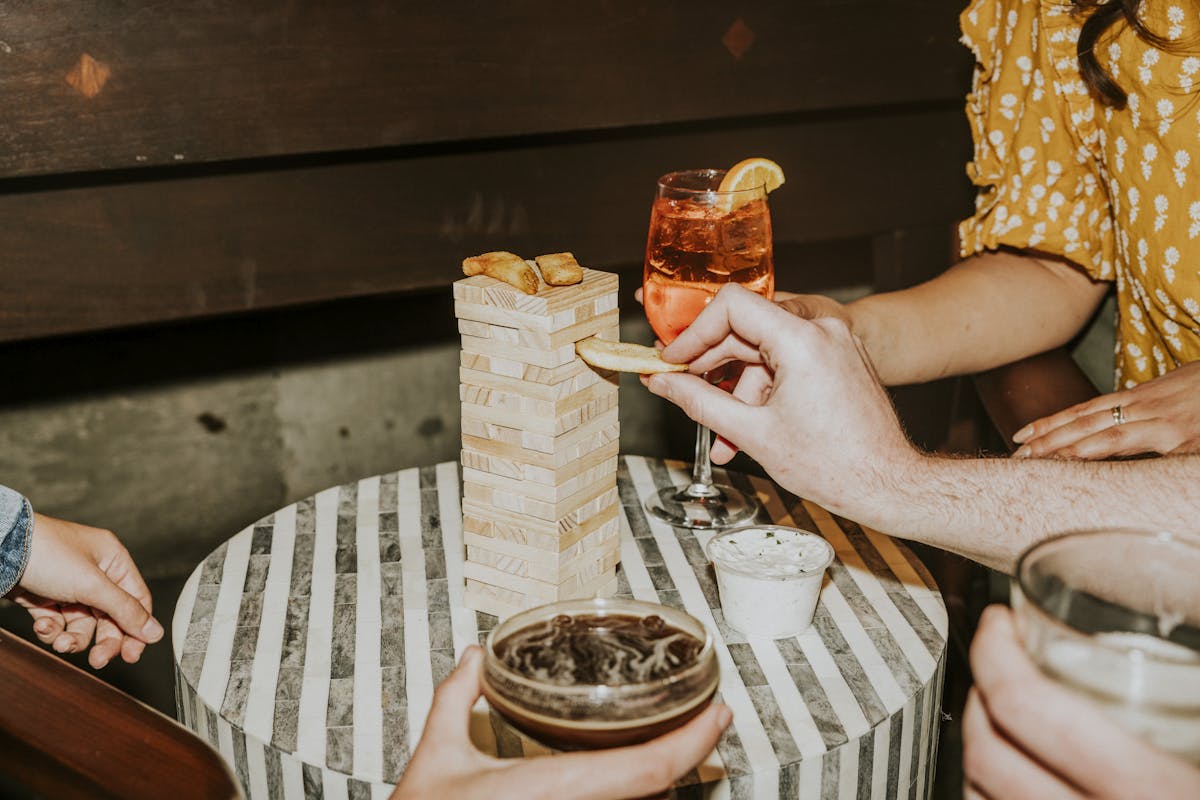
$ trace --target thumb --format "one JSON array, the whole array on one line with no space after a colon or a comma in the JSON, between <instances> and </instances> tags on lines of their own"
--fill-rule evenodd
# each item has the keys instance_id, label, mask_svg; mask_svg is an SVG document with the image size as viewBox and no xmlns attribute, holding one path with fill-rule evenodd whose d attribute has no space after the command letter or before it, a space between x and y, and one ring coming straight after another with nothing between
<instances>
[{"instance_id":1,"label":"thumb","mask_svg":"<svg viewBox=\"0 0 1200 800\"><path fill-rule=\"evenodd\" d=\"M426 724L426 735L456 739L467 738L471 709L482 693L481 677L483 650L475 644L466 648L458 665L436 689Z\"/></svg>"},{"instance_id":2,"label":"thumb","mask_svg":"<svg viewBox=\"0 0 1200 800\"><path fill-rule=\"evenodd\" d=\"M90 576L81 582L78 597L78 601L104 613L112 619L125 634L148 643L154 643L161 639L164 632L162 626L142 604L139 600L114 583L106 574L97 568L93 568Z\"/></svg>"},{"instance_id":3,"label":"thumb","mask_svg":"<svg viewBox=\"0 0 1200 800\"><path fill-rule=\"evenodd\" d=\"M661 373L650 376L646 383L651 392L668 400L681 408L689 418L707 427L725 439L741 442L745 434L754 432L758 429L751 418L759 411L759 407L752 406L709 383L701 377L684 373Z\"/></svg>"}]
</instances>

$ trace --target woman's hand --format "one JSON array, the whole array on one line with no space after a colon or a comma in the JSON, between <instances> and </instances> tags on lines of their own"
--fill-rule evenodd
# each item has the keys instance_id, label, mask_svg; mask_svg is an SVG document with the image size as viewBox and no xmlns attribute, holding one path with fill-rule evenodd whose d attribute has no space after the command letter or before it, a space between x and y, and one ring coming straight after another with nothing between
<instances>
[{"instance_id":1,"label":"woman's hand","mask_svg":"<svg viewBox=\"0 0 1200 800\"><path fill-rule=\"evenodd\" d=\"M995 605L985 610L970 650L970 659L975 681L963 716L965 798L995 800L1035 798L1098 798L1102 800L1170 800L1200 797L1200 771L1182 760L1159 751L1119 727L1094 704L1048 679L1027 656L1017 635L1010 610Z\"/></svg>"},{"instance_id":2,"label":"woman's hand","mask_svg":"<svg viewBox=\"0 0 1200 800\"><path fill-rule=\"evenodd\" d=\"M1049 457L1087 459L1098 459L1142 453L1200 453L1200 366L1200 362L1193 362L1133 388L1106 394L1031 423L1014 435L1014 441L1022 445L1013 455L1019 457ZM1118 416L1125 421L1118 425Z\"/></svg>"},{"instance_id":3,"label":"woman's hand","mask_svg":"<svg viewBox=\"0 0 1200 800\"><path fill-rule=\"evenodd\" d=\"M437 689L421 740L392 798L396 800L514 800L609 800L643 797L666 791L681 777L710 754L733 715L727 706L714 704L684 726L657 739L637 746L523 759L501 759L486 755L474 747L468 733L471 710L481 694L482 650L473 645L465 651L458 667Z\"/></svg>"}]
</instances>

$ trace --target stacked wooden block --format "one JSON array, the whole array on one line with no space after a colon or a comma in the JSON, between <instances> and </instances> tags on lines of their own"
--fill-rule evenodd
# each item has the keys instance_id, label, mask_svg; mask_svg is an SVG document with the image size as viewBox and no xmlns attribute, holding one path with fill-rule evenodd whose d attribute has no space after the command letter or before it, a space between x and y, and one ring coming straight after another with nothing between
<instances>
[{"instance_id":1,"label":"stacked wooden block","mask_svg":"<svg viewBox=\"0 0 1200 800\"><path fill-rule=\"evenodd\" d=\"M467 554L465 567L467 607L502 617L547 602L615 593L619 551L618 519L620 508L616 485L619 432L616 373L595 370L575 356L574 343L590 336L618 340L617 276L586 269L581 284L541 288L537 295L529 295L484 275L458 280L454 287L455 311L462 339L460 398L462 402L463 533Z\"/></svg>"}]
</instances>

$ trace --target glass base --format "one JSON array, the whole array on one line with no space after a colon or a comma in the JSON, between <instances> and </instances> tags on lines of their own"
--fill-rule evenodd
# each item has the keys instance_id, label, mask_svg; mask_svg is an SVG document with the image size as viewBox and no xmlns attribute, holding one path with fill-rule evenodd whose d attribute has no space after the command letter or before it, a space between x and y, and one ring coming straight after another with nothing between
<instances>
[{"instance_id":1,"label":"glass base","mask_svg":"<svg viewBox=\"0 0 1200 800\"><path fill-rule=\"evenodd\" d=\"M687 528L717 530L751 522L762 507L757 498L731 486L722 484L714 484L715 493L709 496L693 496L688 493L689 486L666 487L645 500L644 507L649 514L674 526Z\"/></svg>"}]
</instances>

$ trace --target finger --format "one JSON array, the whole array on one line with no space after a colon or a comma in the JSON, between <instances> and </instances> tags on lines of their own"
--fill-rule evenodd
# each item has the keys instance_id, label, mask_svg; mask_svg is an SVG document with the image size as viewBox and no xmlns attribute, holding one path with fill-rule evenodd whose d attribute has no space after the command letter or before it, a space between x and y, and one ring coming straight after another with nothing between
<instances>
[{"instance_id":1,"label":"finger","mask_svg":"<svg viewBox=\"0 0 1200 800\"><path fill-rule=\"evenodd\" d=\"M680 407L691 419L708 427L719 435L729 438L734 431L755 431L754 419L761 410L757 407L748 405L697 376L683 373L660 373L649 377L645 383L651 392L668 400Z\"/></svg>"},{"instance_id":2,"label":"finger","mask_svg":"<svg viewBox=\"0 0 1200 800\"><path fill-rule=\"evenodd\" d=\"M640 287L635 290L634 298L637 303L642 304L643 302L643 289Z\"/></svg>"},{"instance_id":3,"label":"finger","mask_svg":"<svg viewBox=\"0 0 1200 800\"><path fill-rule=\"evenodd\" d=\"M90 609L85 606L75 604L63 607L63 615L66 625L62 634L54 640L52 646L55 651L61 653L75 653L84 651L91 643L95 631L96 621Z\"/></svg>"},{"instance_id":4,"label":"finger","mask_svg":"<svg viewBox=\"0 0 1200 800\"><path fill-rule=\"evenodd\" d=\"M762 405L769 394L772 384L772 374L762 365L750 364L745 368L732 393L735 398L751 405ZM710 452L711 461L717 465L728 463L737 453L739 449L736 444L719 435L715 439Z\"/></svg>"},{"instance_id":5,"label":"finger","mask_svg":"<svg viewBox=\"0 0 1200 800\"><path fill-rule=\"evenodd\" d=\"M1075 789L1015 747L992 727L985 707L977 690L971 689L962 720L963 750L963 769L967 781L985 795L995 800L1030 798L1060 799L1065 800L1082 797Z\"/></svg>"},{"instance_id":6,"label":"finger","mask_svg":"<svg viewBox=\"0 0 1200 800\"><path fill-rule=\"evenodd\" d=\"M758 348L751 345L741 337L735 335L731 335L689 363L689 371L693 374L703 374L731 362L743 362L747 364L758 364L762 362L762 356Z\"/></svg>"},{"instance_id":7,"label":"finger","mask_svg":"<svg viewBox=\"0 0 1200 800\"><path fill-rule=\"evenodd\" d=\"M1099 412L1082 415L1046 431L1032 436L1014 453L1014 457L1045 457L1057 454L1081 440L1116 426L1110 409Z\"/></svg>"},{"instance_id":8,"label":"finger","mask_svg":"<svg viewBox=\"0 0 1200 800\"><path fill-rule=\"evenodd\" d=\"M22 590L18 590L10 595L10 599L28 611L33 621L33 630L38 639L43 643L49 645L64 631L66 623L57 602L47 600Z\"/></svg>"},{"instance_id":9,"label":"finger","mask_svg":"<svg viewBox=\"0 0 1200 800\"><path fill-rule=\"evenodd\" d=\"M81 582L79 599L111 618L125 633L148 643L158 642L164 634L162 626L151 614L146 604L150 604L150 593L130 561L129 569L118 571L118 579L143 596L140 600L128 591L117 584L105 573L97 570L89 577Z\"/></svg>"},{"instance_id":10,"label":"finger","mask_svg":"<svg viewBox=\"0 0 1200 800\"><path fill-rule=\"evenodd\" d=\"M680 335L663 352L663 358L673 363L689 363L714 347L732 333L738 336L757 349L783 326L796 324L796 318L775 304L736 284L727 284Z\"/></svg>"},{"instance_id":11,"label":"finger","mask_svg":"<svg viewBox=\"0 0 1200 800\"><path fill-rule=\"evenodd\" d=\"M427 721L423 739L435 740L444 743L469 744L469 719L472 708L483 691L481 686L483 653L479 646L473 645L465 649L459 664L436 689Z\"/></svg>"},{"instance_id":12,"label":"finger","mask_svg":"<svg viewBox=\"0 0 1200 800\"><path fill-rule=\"evenodd\" d=\"M711 752L732 718L732 712L724 705L714 704L681 728L642 745L585 753L574 753L529 761L529 772L520 774L521 782L537 789L536 797L554 798L569 797L579 800L606 800L617 797L642 797L665 791Z\"/></svg>"},{"instance_id":13,"label":"finger","mask_svg":"<svg viewBox=\"0 0 1200 800\"><path fill-rule=\"evenodd\" d=\"M1163 452L1171 448L1163 443L1170 436L1171 426L1166 420L1157 419L1109 427L1049 452L1044 456L1068 459L1087 459L1092 460L1151 452Z\"/></svg>"},{"instance_id":14,"label":"finger","mask_svg":"<svg viewBox=\"0 0 1200 800\"><path fill-rule=\"evenodd\" d=\"M109 618L103 615L97 618L95 637L95 643L90 650L88 658L89 664L94 668L99 669L105 666L122 651L123 645L126 638L114 622Z\"/></svg>"},{"instance_id":15,"label":"finger","mask_svg":"<svg viewBox=\"0 0 1200 800\"><path fill-rule=\"evenodd\" d=\"M1068 782L1087 792L1111 796L1115 787L1136 787L1153 772L1167 774L1172 771L1165 762L1173 762L1117 726L1098 707L1054 683L1042 673L1025 652L1018 637L1010 611L994 605L983 613L970 653L975 682L993 727L1027 753L1037 753L1044 764Z\"/></svg>"},{"instance_id":16,"label":"finger","mask_svg":"<svg viewBox=\"0 0 1200 800\"><path fill-rule=\"evenodd\" d=\"M1013 441L1020 444L1045 435L1054 430L1082 418L1103 412L1109 414L1109 420L1112 420L1112 409L1119 405L1127 405L1131 399L1127 392L1116 392L1096 397L1030 423L1014 434Z\"/></svg>"}]
</instances>

